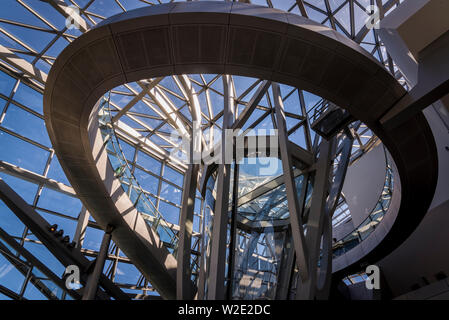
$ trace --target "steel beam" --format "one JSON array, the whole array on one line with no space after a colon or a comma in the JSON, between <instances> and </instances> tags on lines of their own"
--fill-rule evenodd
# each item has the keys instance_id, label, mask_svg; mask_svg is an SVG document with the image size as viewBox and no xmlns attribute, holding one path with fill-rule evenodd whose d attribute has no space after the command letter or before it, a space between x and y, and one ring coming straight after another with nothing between
<instances>
[{"instance_id":1,"label":"steel beam","mask_svg":"<svg viewBox=\"0 0 449 320\"><path fill-rule=\"evenodd\" d=\"M232 126L232 129L236 130L237 129L241 129L245 124L253 112L260 102L263 97L267 92L269 88L271 85L271 81L264 80L259 86L257 90L251 98L249 102L247 103L246 107L243 111L238 117L237 119Z\"/></svg>"},{"instance_id":2,"label":"steel beam","mask_svg":"<svg viewBox=\"0 0 449 320\"><path fill-rule=\"evenodd\" d=\"M170 153L156 144L146 137L142 135L134 129L121 121L117 121L114 125L116 135L121 139L126 140L137 146L140 146L140 148L158 159L166 160L172 165L180 170L184 172L188 167L182 162L178 160L170 158Z\"/></svg>"},{"instance_id":3,"label":"steel beam","mask_svg":"<svg viewBox=\"0 0 449 320\"><path fill-rule=\"evenodd\" d=\"M13 291L7 288L2 285L0 285L0 293L3 294L8 297L14 300L27 300L19 295Z\"/></svg>"},{"instance_id":4,"label":"steel beam","mask_svg":"<svg viewBox=\"0 0 449 320\"><path fill-rule=\"evenodd\" d=\"M302 208L300 207L297 195L298 194L294 178L292 157L288 145L288 138L284 108L279 85L278 83L272 83L273 97L276 113L276 119L279 137L279 145L281 153L282 164L286 189L288 205L290 213L290 217L293 241L296 253L297 264L300 270L300 273L303 278L308 278L309 274L308 255L305 241L302 218Z\"/></svg>"},{"instance_id":5,"label":"steel beam","mask_svg":"<svg viewBox=\"0 0 449 320\"><path fill-rule=\"evenodd\" d=\"M284 251L281 260L280 272L278 273L276 292L275 296L277 300L287 300L292 276L293 269L295 265L295 250L293 246L291 235L291 230L287 229L284 245Z\"/></svg>"},{"instance_id":6,"label":"steel beam","mask_svg":"<svg viewBox=\"0 0 449 320\"><path fill-rule=\"evenodd\" d=\"M76 265L80 267L80 271L85 274L89 267L90 262L78 249L70 249L50 232L50 224L44 219L13 190L0 178L0 197L11 210L47 248L64 266L72 265ZM108 294L116 299L129 299L127 295L121 290L109 279L105 275L100 275L100 282L102 286Z\"/></svg>"},{"instance_id":7,"label":"steel beam","mask_svg":"<svg viewBox=\"0 0 449 320\"><path fill-rule=\"evenodd\" d=\"M152 89L164 79L164 77L160 77L158 78L157 78L152 81L148 85L144 85L144 87L140 93L133 97L133 99L129 102L128 102L126 106L121 109L113 118L112 116L111 122L114 123L116 122L128 111L144 97L148 92L148 91Z\"/></svg>"},{"instance_id":8,"label":"steel beam","mask_svg":"<svg viewBox=\"0 0 449 320\"><path fill-rule=\"evenodd\" d=\"M335 140L334 138L330 141L323 140L320 145L320 150L317 165L312 196L312 202L307 224L307 233L305 238L308 252L308 259L307 261L309 273L307 277L300 276L298 282L296 298L302 300L311 300L315 298L317 279L317 271L320 252L320 247L323 230L323 223L326 212L326 200L328 193L329 179L331 164L332 146ZM301 270L301 265L298 266Z\"/></svg>"},{"instance_id":9,"label":"steel beam","mask_svg":"<svg viewBox=\"0 0 449 320\"><path fill-rule=\"evenodd\" d=\"M25 60L21 58L8 49L2 45L0 45L0 59L11 65L24 73L28 76L34 79L43 84L45 84L47 78L47 74Z\"/></svg>"},{"instance_id":10,"label":"steel beam","mask_svg":"<svg viewBox=\"0 0 449 320\"><path fill-rule=\"evenodd\" d=\"M213 229L212 231L210 265L214 267L209 270L208 299L215 300L221 300L225 298L225 275L226 253L226 245L228 218L228 211L231 173L231 165L226 163L226 158L227 148L229 144L225 142L229 138L225 130L232 127L235 112L233 92L231 88L231 76L223 75L224 97L224 108L221 150L221 162L218 166L218 181L217 192L218 196L215 203L215 214L213 218Z\"/></svg>"},{"instance_id":11,"label":"steel beam","mask_svg":"<svg viewBox=\"0 0 449 320\"><path fill-rule=\"evenodd\" d=\"M45 297L46 297L50 300L59 300L46 285L38 278L32 273L33 266L27 264L23 261L15 256L13 252L9 250L7 246L0 242L0 252L9 263L17 269L24 277L23 283L20 292L18 296L23 297L27 286L30 281Z\"/></svg>"},{"instance_id":12,"label":"steel beam","mask_svg":"<svg viewBox=\"0 0 449 320\"><path fill-rule=\"evenodd\" d=\"M108 254L108 251L111 240L113 228L112 226L108 226L104 233L99 252L97 257L95 263L93 270L91 274L89 274L85 289L84 290L82 300L94 300L97 294L99 287L99 281L100 277L103 273L103 270L106 258Z\"/></svg>"},{"instance_id":13,"label":"steel beam","mask_svg":"<svg viewBox=\"0 0 449 320\"><path fill-rule=\"evenodd\" d=\"M42 185L48 188L62 193L76 198L76 194L73 188L55 180L48 178L44 176L22 168L4 161L0 160L0 172L4 172L8 174L39 185Z\"/></svg>"},{"instance_id":14,"label":"steel beam","mask_svg":"<svg viewBox=\"0 0 449 320\"><path fill-rule=\"evenodd\" d=\"M11 247L22 256L35 267L36 267L52 281L62 289L70 294L73 298L78 299L81 297L77 291L71 290L66 290L64 282L38 259L22 246L12 237L4 230L0 227L0 237ZM42 285L44 289L48 290L48 288L42 283L37 285L37 287ZM51 292L51 290L48 291Z\"/></svg>"},{"instance_id":15,"label":"steel beam","mask_svg":"<svg viewBox=\"0 0 449 320\"><path fill-rule=\"evenodd\" d=\"M335 174L333 181L329 189L329 195L326 204L326 214L332 217L340 197L349 163L350 161L352 148L354 140L353 136L349 130L347 129L343 139L341 149L338 153L340 155L340 159ZM334 156L337 157L338 155Z\"/></svg>"},{"instance_id":16,"label":"steel beam","mask_svg":"<svg viewBox=\"0 0 449 320\"><path fill-rule=\"evenodd\" d=\"M191 279L192 272L190 263L192 242L193 225L195 198L197 187L199 168L196 157L201 141L201 111L199 102L197 96L191 83L187 76L181 75L179 79L188 99L192 115L193 127L190 133L189 150L188 156L189 162L188 169L184 177L184 181L180 219L179 224L180 228L178 246L177 263L177 300L193 299L193 289Z\"/></svg>"},{"instance_id":17,"label":"steel beam","mask_svg":"<svg viewBox=\"0 0 449 320\"><path fill-rule=\"evenodd\" d=\"M305 7L304 4L303 0L296 0L297 5L302 16L306 17L307 19L308 17L308 15Z\"/></svg>"},{"instance_id":18,"label":"steel beam","mask_svg":"<svg viewBox=\"0 0 449 320\"><path fill-rule=\"evenodd\" d=\"M174 128L178 130L181 136L189 136L186 128L184 124L183 118L178 112L175 106L165 94L165 93L156 87L147 91L147 93L153 101L159 108L162 112L165 118ZM142 83L138 82L142 89L146 91L146 87Z\"/></svg>"},{"instance_id":19,"label":"steel beam","mask_svg":"<svg viewBox=\"0 0 449 320\"><path fill-rule=\"evenodd\" d=\"M180 228L178 245L177 256L178 265L177 270L177 299L180 300L193 299L193 289L191 279L191 267L190 263L191 257L191 242L193 230L193 221L195 200L196 188L196 176L198 175L199 165L195 164L190 164L185 176L184 181L182 204L180 219Z\"/></svg>"},{"instance_id":20,"label":"steel beam","mask_svg":"<svg viewBox=\"0 0 449 320\"><path fill-rule=\"evenodd\" d=\"M89 219L90 215L86 208L83 206L77 220L78 221L73 240L76 244L76 248L81 248L83 244L86 230L89 222Z\"/></svg>"}]
</instances>

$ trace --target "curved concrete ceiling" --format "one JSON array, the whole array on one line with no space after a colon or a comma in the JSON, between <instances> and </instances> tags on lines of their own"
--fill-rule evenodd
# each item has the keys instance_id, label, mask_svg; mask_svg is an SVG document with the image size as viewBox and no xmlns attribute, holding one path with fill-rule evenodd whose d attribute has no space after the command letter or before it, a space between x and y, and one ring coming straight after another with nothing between
<instances>
[{"instance_id":1,"label":"curved concrete ceiling","mask_svg":"<svg viewBox=\"0 0 449 320\"><path fill-rule=\"evenodd\" d=\"M144 221L137 213L113 174L112 168L108 162L97 127L97 101L107 91L122 84L148 78L178 74L201 73L230 74L260 78L295 86L327 99L349 110L354 117L363 121L380 137L391 153L398 168L402 186L402 200L395 224L382 243L370 253L369 259L384 255L400 244L416 227L426 212L434 193L437 175L437 161L434 139L422 112L395 129L389 130L382 127L377 120L407 93L383 67L357 44L335 31L302 17L273 9L234 2L207 2L201 1L160 5L142 8L111 17L74 41L59 55L52 68L47 81L44 97L44 115L50 138L67 177L85 205L99 224L104 227L108 224L114 224L113 239L160 293L167 298L175 297L174 259L160 244L156 234L148 231Z\"/></svg>"}]
</instances>

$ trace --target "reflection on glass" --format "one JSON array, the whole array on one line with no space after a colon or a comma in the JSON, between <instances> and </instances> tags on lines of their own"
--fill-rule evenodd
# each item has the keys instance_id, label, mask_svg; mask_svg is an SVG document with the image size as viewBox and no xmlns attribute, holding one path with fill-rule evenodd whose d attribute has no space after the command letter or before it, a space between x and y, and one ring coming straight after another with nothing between
<instances>
[{"instance_id":1,"label":"reflection on glass","mask_svg":"<svg viewBox=\"0 0 449 320\"><path fill-rule=\"evenodd\" d=\"M244 158L240 163L232 165L231 178L236 169L238 173L237 185L233 188L234 182L232 178L230 191L229 217L226 258L226 280L225 285L228 298L236 300L268 300L275 299L282 273L289 273L293 270L286 267L287 259L293 252L291 248L291 236L289 224L289 213L285 186L281 163L278 158L267 158L262 161L258 159ZM209 178L204 196L205 204L203 211L204 217L203 259L204 273L204 278L208 279L211 266L209 261L211 248L212 222L214 216L216 184L212 174ZM304 204L310 200L312 188L309 181L300 170L294 169L295 182L298 190L298 197L307 185ZM266 174L261 169L268 166L275 169ZM207 280L203 286L207 297Z\"/></svg>"}]
</instances>

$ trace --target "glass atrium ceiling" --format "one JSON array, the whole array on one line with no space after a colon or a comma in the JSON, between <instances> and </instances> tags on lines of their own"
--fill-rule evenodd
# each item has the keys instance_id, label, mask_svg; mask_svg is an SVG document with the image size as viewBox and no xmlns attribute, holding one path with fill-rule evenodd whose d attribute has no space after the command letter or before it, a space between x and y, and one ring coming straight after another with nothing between
<instances>
[{"instance_id":1,"label":"glass atrium ceiling","mask_svg":"<svg viewBox=\"0 0 449 320\"><path fill-rule=\"evenodd\" d=\"M92 260L100 248L102 231L85 210L60 167L45 128L42 99L46 76L58 55L69 43L104 19L116 14L140 7L172 2L148 0L1 0L0 8L0 176L51 224L57 223L71 239L79 238L82 248L82 252ZM128 105L128 110L120 118L120 122L138 134L143 135L168 152L174 147L167 134L174 128L161 108L168 104L186 125L191 121L186 98L176 77L166 77L162 79L144 79L140 82L123 85L111 91L111 110L113 116ZM365 7L376 4L383 6L380 15L387 15L401 0L250 0L251 3L275 8L303 15L334 29L359 43L401 81L402 77L377 36L376 29L368 29L365 24L368 17ZM159 211L163 212L170 228L177 232L182 188L184 167L171 159L151 157L151 151L131 143L130 130L122 130L118 135L120 146L126 158L132 165L133 174ZM215 141L221 130L223 95L221 75L188 75L200 102L202 113L202 129L208 142ZM291 140L308 149L313 147L314 133L310 130L307 118L321 99L305 91L286 86L280 86L287 114L287 123ZM140 296L154 293L151 286L118 248L112 243L104 272L126 292ZM5 230L30 252L43 261L56 275L62 275L65 269L0 200L0 227ZM0 254L0 284L28 299L43 299L48 298L26 281L25 276L11 267L9 261ZM273 128L272 101L267 92L244 128ZM233 80L236 102L241 111L263 80L234 76ZM356 128L357 134L353 149L353 160L377 144L378 140L365 125ZM67 29L65 8L70 5L77 6L84 22L79 29ZM241 190L241 196L276 176L261 179L248 170L247 188ZM201 227L201 199L198 193L195 208L194 231L199 232ZM343 204L335 215L338 223L344 222L347 212ZM145 87L155 82L155 94L145 94ZM34 68L24 70L21 61L25 61ZM0 299L8 298L0 293ZM200 241L194 242L196 248Z\"/></svg>"}]
</instances>

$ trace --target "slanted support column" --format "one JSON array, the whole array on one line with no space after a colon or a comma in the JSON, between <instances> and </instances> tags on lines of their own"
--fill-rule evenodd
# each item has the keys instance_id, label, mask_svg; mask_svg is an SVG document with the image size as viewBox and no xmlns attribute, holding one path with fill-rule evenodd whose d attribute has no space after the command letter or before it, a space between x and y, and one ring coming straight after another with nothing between
<instances>
[{"instance_id":1,"label":"slanted support column","mask_svg":"<svg viewBox=\"0 0 449 320\"><path fill-rule=\"evenodd\" d=\"M195 197L197 177L199 169L199 164L190 164L184 178L183 192L182 205L180 219L180 226L177 261L178 261L177 278L177 300L193 299L193 291L191 277L191 268L190 264L191 250L191 242L193 230L193 222Z\"/></svg>"},{"instance_id":2,"label":"slanted support column","mask_svg":"<svg viewBox=\"0 0 449 320\"><path fill-rule=\"evenodd\" d=\"M237 252L236 247L238 247L238 237L237 222L238 200L237 196L239 187L239 165L236 160L234 167L233 177L232 204L232 211L230 225L229 261L227 276L229 280L227 288L226 297L227 300L232 300L232 291L234 284L234 277L236 261L236 256Z\"/></svg>"},{"instance_id":3,"label":"slanted support column","mask_svg":"<svg viewBox=\"0 0 449 320\"><path fill-rule=\"evenodd\" d=\"M191 266L190 262L191 256L191 242L193 230L193 223L195 198L199 169L200 160L198 156L201 152L200 148L202 135L201 126L201 111L199 101L191 82L185 74L178 77L185 95L189 102L193 123L193 127L190 131L190 136L188 157L189 161L188 168L184 178L182 204L180 219L179 225L180 225L177 262L178 262L177 275L177 300L193 299L193 290L191 278Z\"/></svg>"},{"instance_id":4,"label":"slanted support column","mask_svg":"<svg viewBox=\"0 0 449 320\"><path fill-rule=\"evenodd\" d=\"M326 210L327 215L332 217L336 208L344 183L344 182L351 157L352 148L354 140L354 138L350 130L348 128L345 130L345 134L339 138L343 140L341 146L335 153L334 157L337 158L340 154L340 159L335 174L332 185L329 188L329 196L327 201Z\"/></svg>"},{"instance_id":5,"label":"slanted support column","mask_svg":"<svg viewBox=\"0 0 449 320\"><path fill-rule=\"evenodd\" d=\"M229 198L231 171L231 165L229 159L226 159L227 148L232 148L232 141L226 141L230 138L227 134L226 130L232 127L234 116L234 101L231 76L223 75L224 95L224 106L223 125L220 162L218 169L217 194L218 196L215 205L215 214L213 218L213 225L210 264L211 268L209 272L208 292L207 297L211 300L225 299L225 276L226 248L228 217Z\"/></svg>"},{"instance_id":6,"label":"slanted support column","mask_svg":"<svg viewBox=\"0 0 449 320\"><path fill-rule=\"evenodd\" d=\"M85 234L89 220L90 215L86 208L83 206L79 215L74 237L73 240L76 244L76 248L81 248L83 244L84 240Z\"/></svg>"},{"instance_id":7,"label":"slanted support column","mask_svg":"<svg viewBox=\"0 0 449 320\"><path fill-rule=\"evenodd\" d=\"M335 140L333 139L330 141L323 140L320 145L320 151L317 163L312 196L312 202L310 212L308 219L306 241L308 253L308 262L309 275L305 278L300 276L298 282L296 298L302 300L311 300L315 298L317 286L317 271L320 252L321 239L323 234L324 219L326 213L326 201L329 185L329 177L331 165L331 157L333 146ZM322 237L326 239L331 235L327 234ZM330 252L323 252L323 255L330 254Z\"/></svg>"},{"instance_id":8,"label":"slanted support column","mask_svg":"<svg viewBox=\"0 0 449 320\"><path fill-rule=\"evenodd\" d=\"M288 203L294 248L295 248L297 264L302 278L307 279L309 275L309 267L307 262L308 258L307 249L305 243L302 216L302 209L299 203L297 190L294 177L292 156L288 147L289 146L284 107L281 95L279 84L273 82L272 88L276 114L276 120L279 138L279 145L281 156Z\"/></svg>"},{"instance_id":9,"label":"slanted support column","mask_svg":"<svg viewBox=\"0 0 449 320\"><path fill-rule=\"evenodd\" d=\"M102 241L99 253L98 254L93 271L89 276L87 282L83 295L82 300L92 300L95 298L98 288L99 280L103 270L109 247L112 235L113 227L109 225L105 231Z\"/></svg>"},{"instance_id":10,"label":"slanted support column","mask_svg":"<svg viewBox=\"0 0 449 320\"><path fill-rule=\"evenodd\" d=\"M47 78L47 74L37 68L8 49L4 46L0 44L0 60L4 61L23 72L27 75L45 85Z\"/></svg>"}]
</instances>

